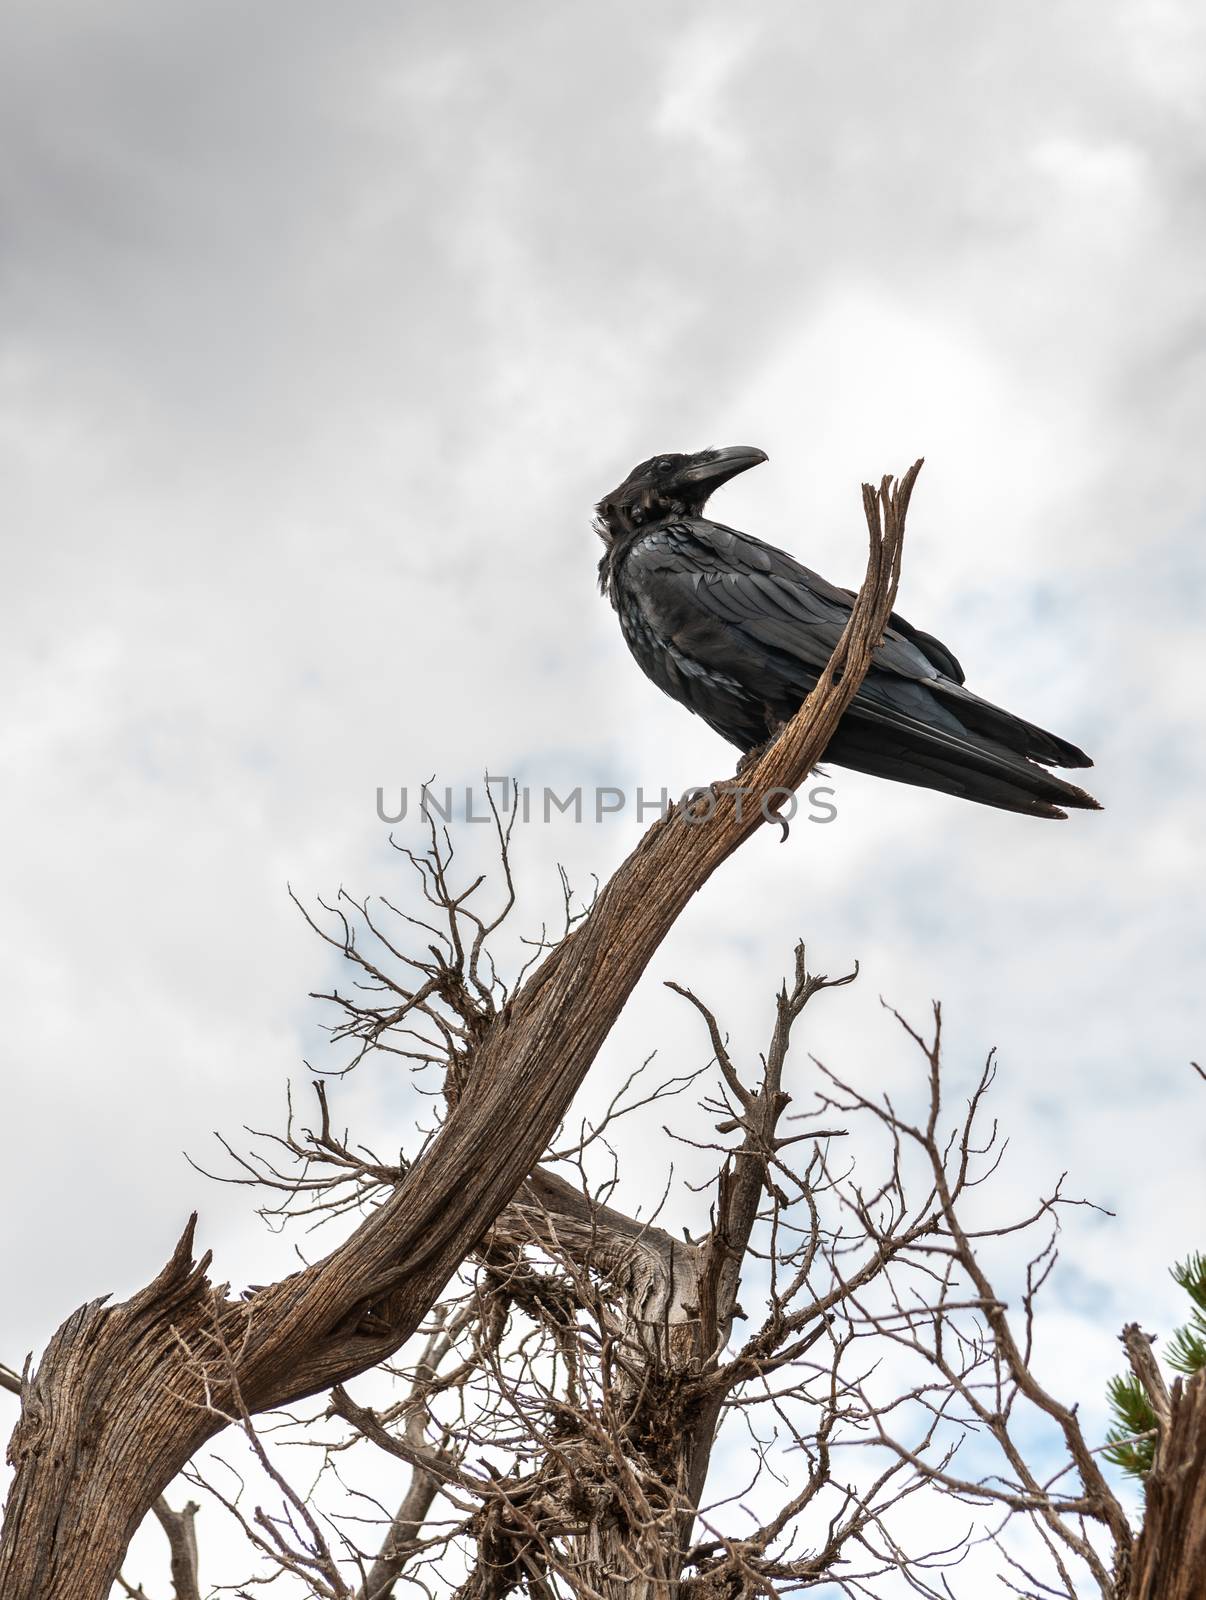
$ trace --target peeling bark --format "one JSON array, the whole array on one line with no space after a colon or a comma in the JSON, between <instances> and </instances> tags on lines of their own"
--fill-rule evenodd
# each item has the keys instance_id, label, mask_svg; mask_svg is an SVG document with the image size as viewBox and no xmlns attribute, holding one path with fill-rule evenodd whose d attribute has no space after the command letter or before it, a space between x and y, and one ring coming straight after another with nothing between
<instances>
[{"instance_id":1,"label":"peeling bark","mask_svg":"<svg viewBox=\"0 0 1206 1600\"><path fill-rule=\"evenodd\" d=\"M1167 1398L1167 1421L1162 1430L1153 1468L1147 1480L1145 1520L1133 1553L1133 1574L1128 1600L1201 1600L1206 1594L1206 1372L1200 1372L1188 1380L1177 1380Z\"/></svg>"}]
</instances>

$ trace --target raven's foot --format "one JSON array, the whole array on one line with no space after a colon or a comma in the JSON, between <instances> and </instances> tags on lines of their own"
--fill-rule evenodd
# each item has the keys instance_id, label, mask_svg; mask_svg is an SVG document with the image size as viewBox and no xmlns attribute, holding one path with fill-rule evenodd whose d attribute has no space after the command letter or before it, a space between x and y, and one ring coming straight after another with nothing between
<instances>
[{"instance_id":1,"label":"raven's foot","mask_svg":"<svg viewBox=\"0 0 1206 1600\"><path fill-rule=\"evenodd\" d=\"M742 775L764 755L778 739L788 724L785 720L777 719L771 723L771 731L769 735L763 742L749 750L738 762L736 770L737 775Z\"/></svg>"},{"instance_id":2,"label":"raven's foot","mask_svg":"<svg viewBox=\"0 0 1206 1600\"><path fill-rule=\"evenodd\" d=\"M756 763L777 740L787 725L784 721L777 721L769 738L746 753L737 764L736 776L741 777ZM766 811L766 796L762 802L763 815L766 821L777 821L781 828L781 843L786 842L790 831L788 820L776 811Z\"/></svg>"}]
</instances>

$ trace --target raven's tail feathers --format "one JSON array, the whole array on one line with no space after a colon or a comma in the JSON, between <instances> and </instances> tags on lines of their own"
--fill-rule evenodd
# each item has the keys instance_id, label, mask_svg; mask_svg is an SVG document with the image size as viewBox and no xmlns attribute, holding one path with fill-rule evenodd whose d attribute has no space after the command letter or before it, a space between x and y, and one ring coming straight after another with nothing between
<instances>
[{"instance_id":1,"label":"raven's tail feathers","mask_svg":"<svg viewBox=\"0 0 1206 1600\"><path fill-rule=\"evenodd\" d=\"M1056 776L1026 757L970 729L964 739L944 730L857 721L847 715L825 753L828 760L868 774L944 792L966 800L1022 814L1063 819L1067 809L1100 810L1100 804L1084 790ZM1092 765L1080 751L1080 765ZM970 719L961 705L960 713L968 723Z\"/></svg>"},{"instance_id":2,"label":"raven's tail feathers","mask_svg":"<svg viewBox=\"0 0 1206 1600\"><path fill-rule=\"evenodd\" d=\"M1087 768L1093 765L1092 760L1077 746L983 699L948 679L940 679L926 685L932 693L937 694L965 728L1011 753L1048 765L1064 768Z\"/></svg>"}]
</instances>

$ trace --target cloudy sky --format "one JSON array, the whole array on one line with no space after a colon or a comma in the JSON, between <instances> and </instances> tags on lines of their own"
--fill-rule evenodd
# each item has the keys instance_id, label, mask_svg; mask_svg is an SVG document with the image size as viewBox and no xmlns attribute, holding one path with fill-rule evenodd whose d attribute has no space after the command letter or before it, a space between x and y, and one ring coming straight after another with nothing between
<instances>
[{"instance_id":1,"label":"cloudy sky","mask_svg":"<svg viewBox=\"0 0 1206 1600\"><path fill-rule=\"evenodd\" d=\"M4 545L2 844L5 1141L0 1359L18 1364L86 1297L131 1291L156 1271L193 1206L224 1278L261 1280L283 1260L239 1191L214 1187L183 1160L208 1155L212 1130L271 1125L305 1058L324 1064L312 1001L332 970L285 893L407 892L375 809L376 789L508 772L529 783L683 787L731 771L728 748L644 682L595 588L591 503L653 451L752 442L771 462L725 490L718 512L848 584L863 570L859 481L927 457L912 515L900 609L956 648L975 688L1087 747L1105 812L1049 825L839 773L836 822L754 839L688 910L595 1069L587 1102L656 1043L668 1065L700 1065L707 1052L661 980L690 980L752 1052L797 936L829 972L861 962L862 980L818 1009L808 1046L864 1085L918 1086L878 997L916 1017L944 997L955 1087L998 1045L998 1112L1013 1141L1005 1192L1022 1200L1060 1172L1117 1216L1072 1224L1049 1300L1049 1373L1096 1415L1126 1317L1165 1331L1180 1310L1166 1267L1202 1241L1202 1093L1187 1063L1205 1049L1202 837L1206 380L1206 21L1192 0L1044 4L427 5L16 3L0 51L0 524ZM516 848L533 928L556 889L556 862L581 884L612 869L639 836L633 816L523 828ZM406 1093L380 1076L340 1089L346 1117L389 1146L408 1138ZM629 1202L659 1193L668 1153L656 1119L633 1136Z\"/></svg>"}]
</instances>

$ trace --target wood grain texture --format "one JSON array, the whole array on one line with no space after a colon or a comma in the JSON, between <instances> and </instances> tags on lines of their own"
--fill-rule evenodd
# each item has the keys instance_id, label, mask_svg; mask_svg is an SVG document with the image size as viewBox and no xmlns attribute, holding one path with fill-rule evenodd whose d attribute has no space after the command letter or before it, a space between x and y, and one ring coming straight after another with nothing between
<instances>
[{"instance_id":1,"label":"wood grain texture","mask_svg":"<svg viewBox=\"0 0 1206 1600\"><path fill-rule=\"evenodd\" d=\"M1203 1600L1206 1595L1206 1372L1200 1372L1187 1380L1177 1380L1168 1398L1167 1424L1163 1423L1154 1465L1146 1483L1144 1523L1133 1553L1131 1586L1126 1600Z\"/></svg>"}]
</instances>

